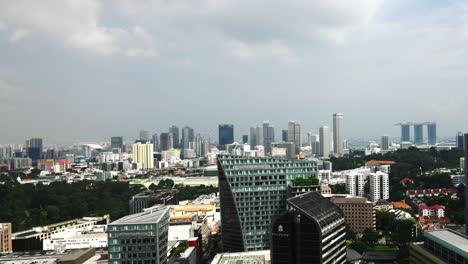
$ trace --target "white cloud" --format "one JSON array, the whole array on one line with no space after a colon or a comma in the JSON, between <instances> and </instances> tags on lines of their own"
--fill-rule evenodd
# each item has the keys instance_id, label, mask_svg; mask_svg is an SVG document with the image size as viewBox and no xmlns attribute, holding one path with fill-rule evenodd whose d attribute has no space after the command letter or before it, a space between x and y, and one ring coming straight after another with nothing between
<instances>
[{"instance_id":1,"label":"white cloud","mask_svg":"<svg viewBox=\"0 0 468 264\"><path fill-rule=\"evenodd\" d=\"M0 10L0 19L7 22L9 26L15 30L10 39L11 43L17 41L25 37L29 32L47 36L47 37L68 47L86 50L103 55L109 55L118 53L127 54L134 54L129 50L140 50L139 55L154 55L156 48L148 35L143 28L131 27L108 26L101 22L101 14L106 11L101 7L101 2L98 0L50 0L38 1L16 0L2 3L2 7Z\"/></svg>"},{"instance_id":2,"label":"white cloud","mask_svg":"<svg viewBox=\"0 0 468 264\"><path fill-rule=\"evenodd\" d=\"M14 43L21 40L25 38L29 35L30 32L28 30L22 29L21 28L16 30L10 35L9 41L10 43Z\"/></svg>"}]
</instances>

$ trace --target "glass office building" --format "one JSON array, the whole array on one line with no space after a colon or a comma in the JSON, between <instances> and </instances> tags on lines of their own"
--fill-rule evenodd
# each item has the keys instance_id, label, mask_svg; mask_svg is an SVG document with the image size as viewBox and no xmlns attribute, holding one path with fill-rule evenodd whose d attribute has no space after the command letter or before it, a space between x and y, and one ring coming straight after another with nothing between
<instances>
[{"instance_id":1,"label":"glass office building","mask_svg":"<svg viewBox=\"0 0 468 264\"><path fill-rule=\"evenodd\" d=\"M273 218L285 212L288 186L294 178L311 178L316 176L316 161L272 158L260 158L226 155L218 155L219 184L220 192L221 216L222 228L221 228L223 252L237 252L270 249L270 229Z\"/></svg>"}]
</instances>

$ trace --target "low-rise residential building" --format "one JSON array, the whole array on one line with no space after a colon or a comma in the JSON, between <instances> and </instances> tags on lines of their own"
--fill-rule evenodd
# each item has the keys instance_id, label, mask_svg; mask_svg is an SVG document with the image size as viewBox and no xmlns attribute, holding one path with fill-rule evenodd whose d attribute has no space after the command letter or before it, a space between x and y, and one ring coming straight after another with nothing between
<instances>
[{"instance_id":1,"label":"low-rise residential building","mask_svg":"<svg viewBox=\"0 0 468 264\"><path fill-rule=\"evenodd\" d=\"M419 215L422 216L431 216L444 217L445 215L445 207L441 205L428 206L424 205L419 205L421 206L418 206Z\"/></svg>"},{"instance_id":2,"label":"low-rise residential building","mask_svg":"<svg viewBox=\"0 0 468 264\"><path fill-rule=\"evenodd\" d=\"M11 223L0 223L0 253L6 253L11 252L13 251L12 244L12 227Z\"/></svg>"},{"instance_id":3,"label":"low-rise residential building","mask_svg":"<svg viewBox=\"0 0 468 264\"><path fill-rule=\"evenodd\" d=\"M407 202L402 201L400 202L391 202L391 203L393 206L393 208L398 209L396 208L403 209L411 209L411 206L407 204L405 203Z\"/></svg>"},{"instance_id":4,"label":"low-rise residential building","mask_svg":"<svg viewBox=\"0 0 468 264\"><path fill-rule=\"evenodd\" d=\"M454 188L437 188L435 189L426 189L408 190L407 192L407 196L411 198L420 197L431 197L435 196L436 197L442 195L449 195L455 197L457 197L458 191L458 189Z\"/></svg>"}]
</instances>

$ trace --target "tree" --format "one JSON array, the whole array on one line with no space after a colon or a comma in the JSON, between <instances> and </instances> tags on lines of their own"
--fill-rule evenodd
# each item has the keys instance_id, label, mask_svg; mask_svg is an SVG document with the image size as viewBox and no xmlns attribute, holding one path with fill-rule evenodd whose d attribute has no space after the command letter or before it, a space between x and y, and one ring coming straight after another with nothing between
<instances>
[{"instance_id":1,"label":"tree","mask_svg":"<svg viewBox=\"0 0 468 264\"><path fill-rule=\"evenodd\" d=\"M163 179L158 182L158 186L157 184L158 189L169 189L173 188L174 184L174 181L171 179Z\"/></svg>"},{"instance_id":2,"label":"tree","mask_svg":"<svg viewBox=\"0 0 468 264\"><path fill-rule=\"evenodd\" d=\"M377 242L379 238L379 234L375 231L371 229L366 229L363 234L361 238L361 240L369 246L371 247L375 245Z\"/></svg>"},{"instance_id":3,"label":"tree","mask_svg":"<svg viewBox=\"0 0 468 264\"><path fill-rule=\"evenodd\" d=\"M342 183L340 184L338 184L330 185L331 189L333 194L348 194L348 191L346 189L346 184Z\"/></svg>"},{"instance_id":4,"label":"tree","mask_svg":"<svg viewBox=\"0 0 468 264\"><path fill-rule=\"evenodd\" d=\"M353 241L349 247L354 250L361 254L368 249L368 245L364 242L360 240L356 240L358 241Z\"/></svg>"}]
</instances>

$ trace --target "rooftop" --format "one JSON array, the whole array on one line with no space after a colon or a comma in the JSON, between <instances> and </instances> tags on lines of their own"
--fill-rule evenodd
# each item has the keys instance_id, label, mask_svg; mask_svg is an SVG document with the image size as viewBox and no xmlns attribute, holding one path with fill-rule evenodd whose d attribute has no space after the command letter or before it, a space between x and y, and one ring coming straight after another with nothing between
<instances>
[{"instance_id":1,"label":"rooftop","mask_svg":"<svg viewBox=\"0 0 468 264\"><path fill-rule=\"evenodd\" d=\"M448 229L439 230L429 231L424 232L424 237L434 241L443 246L450 249L450 250L454 251L465 258L468 258L468 236L462 234L458 232Z\"/></svg>"},{"instance_id":2,"label":"rooftop","mask_svg":"<svg viewBox=\"0 0 468 264\"><path fill-rule=\"evenodd\" d=\"M170 208L158 205L146 209L143 212L126 216L119 219L111 223L111 225L118 225L139 224L145 224L158 223L161 219L161 218L169 209Z\"/></svg>"},{"instance_id":3,"label":"rooftop","mask_svg":"<svg viewBox=\"0 0 468 264\"><path fill-rule=\"evenodd\" d=\"M211 211L215 209L215 206L210 204L188 204L186 205L177 205L172 208L171 211L176 212L190 212L207 211Z\"/></svg>"},{"instance_id":4,"label":"rooftop","mask_svg":"<svg viewBox=\"0 0 468 264\"><path fill-rule=\"evenodd\" d=\"M392 165L397 163L395 161L387 160L371 160L366 163L368 165Z\"/></svg>"},{"instance_id":5,"label":"rooftop","mask_svg":"<svg viewBox=\"0 0 468 264\"><path fill-rule=\"evenodd\" d=\"M355 203L370 203L367 198L359 197L345 198L347 197L332 197L331 200L334 203L340 203L340 204L344 203L348 204Z\"/></svg>"}]
</instances>

